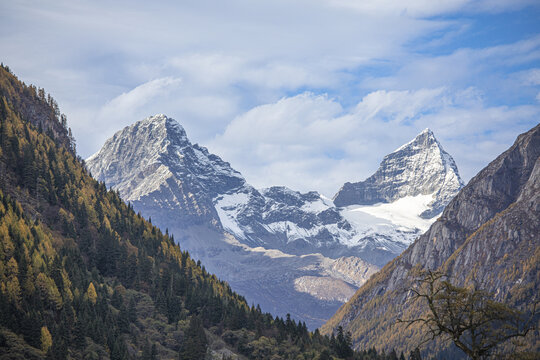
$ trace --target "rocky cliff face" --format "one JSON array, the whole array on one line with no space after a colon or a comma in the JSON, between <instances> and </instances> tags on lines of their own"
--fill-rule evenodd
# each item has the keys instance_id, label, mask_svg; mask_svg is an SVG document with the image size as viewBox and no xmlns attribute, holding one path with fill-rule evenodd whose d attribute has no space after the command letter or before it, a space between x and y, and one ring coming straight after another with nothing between
<instances>
[{"instance_id":1,"label":"rocky cliff face","mask_svg":"<svg viewBox=\"0 0 540 360\"><path fill-rule=\"evenodd\" d=\"M373 205L354 205L338 209L331 200L315 192L301 193L281 186L258 190L246 182L240 173L231 168L229 164L199 145L190 142L184 130L177 122L162 115L157 115L135 123L118 132L106 142L100 151L87 160L87 167L97 179L118 190L123 199L132 202L134 209L151 218L154 224L173 233L177 241L195 257L201 259L207 268L228 282L251 301L262 304L263 309L284 315L288 312L307 322L311 327L320 326L373 272L403 251L413 239L427 229L433 220L422 219L417 215L429 209L434 196L413 193L389 203ZM329 281L336 281L332 287L328 286ZM437 192L443 190L431 186Z\"/></svg>"},{"instance_id":2,"label":"rocky cliff face","mask_svg":"<svg viewBox=\"0 0 540 360\"><path fill-rule=\"evenodd\" d=\"M382 348L409 351L403 344L414 346L421 341L419 329L406 329L396 324L396 319L411 317L419 309L406 306L407 290L412 284L410 270L415 266L446 271L456 285L464 285L474 281L481 287L495 294L497 299L519 306L524 306L539 291L540 245L539 185L540 179L540 125L524 134L520 135L512 147L498 157L469 182L447 206L438 220L400 256L388 264L359 289L356 293L322 329L327 333L339 325L353 332L353 340L357 346ZM443 351L448 344L433 344L430 351ZM538 350L538 339L529 339L530 348Z\"/></svg>"},{"instance_id":3,"label":"rocky cliff face","mask_svg":"<svg viewBox=\"0 0 540 360\"><path fill-rule=\"evenodd\" d=\"M28 86L22 82L14 75L9 71L7 67L2 65L0 68L0 95L5 97L7 102L14 108L18 110L22 119L29 122L37 128L41 129L53 138L57 144L61 145L69 151L74 153L75 144L67 127L66 122L65 115L61 115L56 101L42 89L38 89L32 85Z\"/></svg>"},{"instance_id":4,"label":"rocky cliff face","mask_svg":"<svg viewBox=\"0 0 540 360\"><path fill-rule=\"evenodd\" d=\"M439 214L446 205L463 185L453 158L443 149L431 130L426 129L410 142L404 145L384 158L378 170L370 177L364 181L353 183L346 183L334 197L334 203L338 206L361 205L369 205L377 203L389 203L408 196L431 195L432 199L427 209L420 215L424 218L431 218Z\"/></svg>"}]
</instances>

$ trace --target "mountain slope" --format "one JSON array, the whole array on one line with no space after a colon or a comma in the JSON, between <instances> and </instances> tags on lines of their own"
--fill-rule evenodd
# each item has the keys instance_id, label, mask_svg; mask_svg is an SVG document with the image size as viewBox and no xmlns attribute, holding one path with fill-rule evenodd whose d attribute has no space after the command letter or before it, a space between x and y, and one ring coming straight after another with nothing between
<instances>
[{"instance_id":1,"label":"mountain slope","mask_svg":"<svg viewBox=\"0 0 540 360\"><path fill-rule=\"evenodd\" d=\"M0 95L0 242L0 357L12 359L62 359L71 358L128 359L202 359L206 354L214 358L281 358L314 357L323 351L337 356L343 344L331 346L329 338L308 332L305 324L273 317L247 305L245 299L195 261L168 236L133 211L132 207L121 200L118 194L92 178L79 160L58 141L37 129L28 121L20 117L21 110ZM25 105L31 110L34 105L30 102ZM12 74L1 74L16 80Z\"/></svg>"},{"instance_id":2,"label":"mountain slope","mask_svg":"<svg viewBox=\"0 0 540 360\"><path fill-rule=\"evenodd\" d=\"M539 202L540 150L540 125L519 136L513 146L497 158L472 179L447 206L438 220L400 256L388 264L365 284L359 290L322 329L329 334L338 324L352 331L354 343L358 346L371 346L388 349L394 347L401 350L420 342L421 330L417 328L409 328L396 324L396 318L411 318L419 315L420 309L418 304L405 306L408 290L412 285L411 269L418 267L431 270L440 269L448 273L455 284L462 286L475 281L482 288L496 294L496 299L517 306L526 306L539 291L540 242L538 236L540 232ZM539 349L538 337L528 340L528 348L535 351ZM447 349L449 344L434 343L430 351Z\"/></svg>"}]
</instances>

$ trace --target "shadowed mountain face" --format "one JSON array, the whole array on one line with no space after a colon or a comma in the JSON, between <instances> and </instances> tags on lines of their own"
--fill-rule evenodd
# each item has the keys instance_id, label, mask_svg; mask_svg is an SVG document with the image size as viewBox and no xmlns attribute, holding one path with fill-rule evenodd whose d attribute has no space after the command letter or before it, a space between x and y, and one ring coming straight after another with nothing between
<instances>
[{"instance_id":1,"label":"shadowed mountain face","mask_svg":"<svg viewBox=\"0 0 540 360\"><path fill-rule=\"evenodd\" d=\"M424 218L431 218L439 214L445 206L463 185L453 158L443 149L431 130L426 129L413 140L385 157L381 163L379 169L370 177L364 181L353 183L346 183L334 197L335 206L362 205L370 205L378 203L389 203L407 196L432 195L433 197L426 210L420 216Z\"/></svg>"},{"instance_id":2,"label":"shadowed mountain face","mask_svg":"<svg viewBox=\"0 0 540 360\"><path fill-rule=\"evenodd\" d=\"M396 324L396 318L411 318L419 315L419 307L406 304L408 290L412 284L410 270L414 267L443 270L449 274L453 283L461 286L475 282L482 288L495 294L496 300L525 308L539 291L540 233L540 125L519 136L513 146L497 158L472 179L447 206L438 220L400 256L392 261L360 288L356 294L342 307L322 329L328 333L339 325L352 332L356 346L381 348L409 351L404 343L410 347L420 343L421 333L419 329L408 329ZM447 343L433 342L429 351L449 351ZM534 337L526 340L528 350L538 351L540 343Z\"/></svg>"},{"instance_id":3,"label":"shadowed mountain face","mask_svg":"<svg viewBox=\"0 0 540 360\"><path fill-rule=\"evenodd\" d=\"M419 214L433 210L432 203L441 200L443 191L448 198L455 193L455 189L432 187L421 193L408 193L398 194L384 204L336 207L332 201L315 192L302 193L283 187L256 189L247 183L239 172L231 168L229 164L199 145L190 143L182 126L164 115L157 115L138 122L118 132L104 144L101 150L86 161L88 168L95 178L118 190L123 199L132 203L135 210L152 219L153 223L175 235L177 241L195 257L201 259L208 269L227 281L250 301L261 304L262 308L283 316L289 311L294 317L306 321L311 328L321 325L373 272L403 251L413 239L428 228L433 219L422 219ZM433 146L421 150L424 168L436 168L437 176L452 178L446 169L459 178L455 169L433 160L432 166L427 166L428 161L441 158L428 155L429 151L439 151L440 147L430 132L421 134L412 143L425 136ZM401 179L401 187L407 186L407 179Z\"/></svg>"}]
</instances>

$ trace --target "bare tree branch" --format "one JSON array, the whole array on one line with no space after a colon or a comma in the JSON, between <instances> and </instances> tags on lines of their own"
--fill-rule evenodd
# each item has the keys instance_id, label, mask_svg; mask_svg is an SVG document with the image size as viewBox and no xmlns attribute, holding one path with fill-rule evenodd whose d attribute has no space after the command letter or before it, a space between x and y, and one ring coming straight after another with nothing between
<instances>
[{"instance_id":1,"label":"bare tree branch","mask_svg":"<svg viewBox=\"0 0 540 360\"><path fill-rule=\"evenodd\" d=\"M482 359L491 355L498 346L512 339L523 338L533 329L538 320L538 300L536 300L527 314L512 308L503 303L495 301L491 294L478 288L478 284L474 283L472 287L468 288L454 286L449 280L448 276L441 272L428 270L419 272L416 279L416 285L410 290L413 295L409 300L416 301L420 299L427 304L428 311L426 316L413 319L405 319L399 318L396 322L405 324L409 327L414 324L418 324L427 329L426 338L421 343L447 335L454 343L460 349L472 359Z\"/></svg>"}]
</instances>

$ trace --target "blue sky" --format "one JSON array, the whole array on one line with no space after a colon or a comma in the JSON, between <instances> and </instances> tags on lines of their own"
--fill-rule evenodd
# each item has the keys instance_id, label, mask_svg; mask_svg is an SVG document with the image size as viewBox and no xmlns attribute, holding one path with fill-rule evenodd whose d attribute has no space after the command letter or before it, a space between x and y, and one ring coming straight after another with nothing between
<instances>
[{"instance_id":1,"label":"blue sky","mask_svg":"<svg viewBox=\"0 0 540 360\"><path fill-rule=\"evenodd\" d=\"M164 113L182 123L192 141L202 144L232 164L255 186L285 185L302 191L317 190L331 197L345 181L360 181L375 171L382 157L407 141L428 126L455 160L466 182L513 142L518 134L538 124L540 117L540 6L538 1L520 0L507 1L427 0L396 1L386 0L208 1L29 1L0 1L0 60L11 67L23 81L43 87L56 98L77 139L79 152L84 158L97 151L108 137L128 124L157 113Z\"/></svg>"}]
</instances>

